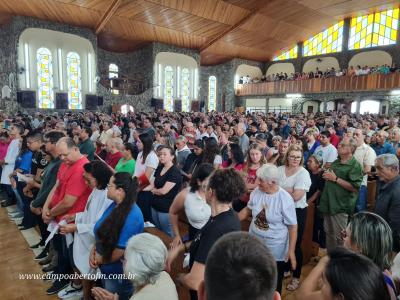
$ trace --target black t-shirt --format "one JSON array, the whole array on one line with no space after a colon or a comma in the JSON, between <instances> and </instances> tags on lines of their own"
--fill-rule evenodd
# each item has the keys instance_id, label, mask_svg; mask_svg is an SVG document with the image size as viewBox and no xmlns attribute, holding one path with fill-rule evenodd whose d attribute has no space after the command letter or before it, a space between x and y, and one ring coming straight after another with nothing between
<instances>
[{"instance_id":1,"label":"black t-shirt","mask_svg":"<svg viewBox=\"0 0 400 300\"><path fill-rule=\"evenodd\" d=\"M40 151L35 151L32 156L31 169L31 174L36 175L37 171L37 169L44 169L47 165L48 163L46 159L45 160L45 155Z\"/></svg>"},{"instance_id":2,"label":"black t-shirt","mask_svg":"<svg viewBox=\"0 0 400 300\"><path fill-rule=\"evenodd\" d=\"M190 268L193 266L194 262L197 262L205 265L208 254L210 250L217 240L222 236L227 233L241 230L241 225L236 213L231 209L221 213L214 217L211 216L207 223L198 232L195 238L192 242L190 248L190 260L189 264Z\"/></svg>"},{"instance_id":3,"label":"black t-shirt","mask_svg":"<svg viewBox=\"0 0 400 300\"><path fill-rule=\"evenodd\" d=\"M322 172L321 172L317 174L312 174L310 171L311 185L306 195L308 200L316 191L320 190L322 194L322 191L324 187L325 181L322 177ZM319 203L319 197L316 202L317 206Z\"/></svg>"},{"instance_id":4,"label":"black t-shirt","mask_svg":"<svg viewBox=\"0 0 400 300\"><path fill-rule=\"evenodd\" d=\"M180 190L182 182L182 176L180 170L175 166L170 167L165 174L161 175L161 172L163 168L163 165L159 165L155 171L154 176L154 184L155 188L159 189L163 187L166 182L172 182L176 184L167 194L163 195L153 195L151 205L154 209L160 212L167 213L169 212L169 209L175 197Z\"/></svg>"}]
</instances>

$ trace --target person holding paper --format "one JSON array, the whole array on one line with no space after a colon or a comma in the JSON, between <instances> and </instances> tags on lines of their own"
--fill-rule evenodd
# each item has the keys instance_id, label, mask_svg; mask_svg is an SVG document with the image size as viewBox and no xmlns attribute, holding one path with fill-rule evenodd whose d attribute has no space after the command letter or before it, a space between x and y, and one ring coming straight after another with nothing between
<instances>
[{"instance_id":1,"label":"person holding paper","mask_svg":"<svg viewBox=\"0 0 400 300\"><path fill-rule=\"evenodd\" d=\"M44 222L48 224L52 221L59 223L65 215L80 212L84 210L88 198L92 188L88 187L83 176L84 171L83 166L90 161L80 153L79 149L71 138L66 137L59 140L56 146L59 152L59 157L63 161L57 174L57 180L55 185L51 191L43 207L42 215ZM57 233L53 239L54 248L58 253L58 264L54 272L56 274L68 274L71 270L70 262L65 237ZM51 287L47 290L47 294L50 295L57 293L68 285L69 281L61 279L55 281Z\"/></svg>"}]
</instances>

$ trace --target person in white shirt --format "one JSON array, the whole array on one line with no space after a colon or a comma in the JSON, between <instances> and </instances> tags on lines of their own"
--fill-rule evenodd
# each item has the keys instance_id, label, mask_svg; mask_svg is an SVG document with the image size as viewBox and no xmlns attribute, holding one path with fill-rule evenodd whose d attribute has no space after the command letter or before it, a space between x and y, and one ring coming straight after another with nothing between
<instances>
[{"instance_id":1,"label":"person in white shirt","mask_svg":"<svg viewBox=\"0 0 400 300\"><path fill-rule=\"evenodd\" d=\"M13 204L11 199L13 192L11 186L11 182L9 176L14 170L15 161L19 153L20 147L20 142L21 136L24 132L24 128L19 124L13 124L10 128L9 136L12 140L7 150L6 155L3 161L0 161L0 163L2 166L2 170L0 183L4 185L7 191L8 199L2 201L0 206L8 206Z\"/></svg>"},{"instance_id":2,"label":"person in white shirt","mask_svg":"<svg viewBox=\"0 0 400 300\"><path fill-rule=\"evenodd\" d=\"M74 214L65 216L65 220L70 224L60 226L60 234L74 233L73 254L73 260L76 268L75 271L81 274L90 274L92 270L89 265L89 258L90 252L95 244L94 227L96 223L113 201L107 198L107 185L113 173L109 167L104 163L100 161L93 161L84 165L84 171L83 176L88 186L93 189L89 197L84 211ZM71 284L59 292L59 297L64 299L63 295L69 297L81 295L82 291L82 287L75 282L71 282ZM95 282L87 280L82 281L84 295L84 299L89 299L91 295L91 289Z\"/></svg>"},{"instance_id":3,"label":"person in white shirt","mask_svg":"<svg viewBox=\"0 0 400 300\"><path fill-rule=\"evenodd\" d=\"M218 138L214 131L215 129L213 124L208 124L207 127L206 131L208 135L208 137L210 137L216 139L218 142Z\"/></svg>"},{"instance_id":4,"label":"person in white shirt","mask_svg":"<svg viewBox=\"0 0 400 300\"><path fill-rule=\"evenodd\" d=\"M330 137L331 135L329 131L322 131L320 135L320 141L321 145L317 147L314 153L314 155L316 155L322 158L323 162L323 167L325 168L329 168L332 163L336 160L338 155L337 150L330 142Z\"/></svg>"},{"instance_id":5,"label":"person in white shirt","mask_svg":"<svg viewBox=\"0 0 400 300\"><path fill-rule=\"evenodd\" d=\"M307 210L306 192L308 192L311 185L311 179L308 171L303 167L304 163L303 161L304 157L303 152L301 147L297 145L293 145L289 147L285 160L285 165L278 168L279 181L278 179L279 186L286 190L292 197L295 203L297 223L298 223L297 230L297 238L295 252L297 264L295 270L293 270L293 276L291 281L286 288L290 291L295 291L299 286L302 266L303 256L301 246L306 222ZM288 264L286 271L290 270Z\"/></svg>"},{"instance_id":6,"label":"person in white shirt","mask_svg":"<svg viewBox=\"0 0 400 300\"><path fill-rule=\"evenodd\" d=\"M104 121L103 124L103 130L100 135L99 140L102 145L106 145L108 141L108 140L112 138L114 133L113 128L112 130L113 125L111 121Z\"/></svg>"},{"instance_id":7,"label":"person in white shirt","mask_svg":"<svg viewBox=\"0 0 400 300\"><path fill-rule=\"evenodd\" d=\"M355 158L363 167L364 176L359 192L358 197L355 208L356 212L363 211L367 210L367 185L368 173L371 172L371 167L375 165L376 154L374 150L368 145L364 143L365 135L361 129L354 129L354 138L357 144L356 152L353 154Z\"/></svg>"},{"instance_id":8,"label":"person in white shirt","mask_svg":"<svg viewBox=\"0 0 400 300\"><path fill-rule=\"evenodd\" d=\"M94 144L97 141L100 136L99 127L96 123L92 123L91 126L92 132L92 136L91 134L90 139Z\"/></svg>"},{"instance_id":9,"label":"person in white shirt","mask_svg":"<svg viewBox=\"0 0 400 300\"><path fill-rule=\"evenodd\" d=\"M196 131L196 140L201 140L205 137L209 137L209 136L206 130L207 128L205 123L201 123L198 125L198 129Z\"/></svg>"}]
</instances>

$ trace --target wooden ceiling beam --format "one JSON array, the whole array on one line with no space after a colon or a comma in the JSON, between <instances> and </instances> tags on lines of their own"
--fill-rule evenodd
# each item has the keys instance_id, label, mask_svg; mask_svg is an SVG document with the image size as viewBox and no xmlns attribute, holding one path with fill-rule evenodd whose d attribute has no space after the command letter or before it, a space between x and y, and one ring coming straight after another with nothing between
<instances>
[{"instance_id":1,"label":"wooden ceiling beam","mask_svg":"<svg viewBox=\"0 0 400 300\"><path fill-rule=\"evenodd\" d=\"M228 34L234 30L242 25L255 15L259 10L259 9L255 10L251 10L246 16L236 23L222 32L222 33L217 36L204 44L200 49L200 52L202 52L209 48L216 43L222 39Z\"/></svg>"},{"instance_id":2,"label":"wooden ceiling beam","mask_svg":"<svg viewBox=\"0 0 400 300\"><path fill-rule=\"evenodd\" d=\"M95 34L98 35L103 29L108 22L109 20L114 14L122 2L122 0L113 0L111 4L100 20L100 21L96 27Z\"/></svg>"}]
</instances>

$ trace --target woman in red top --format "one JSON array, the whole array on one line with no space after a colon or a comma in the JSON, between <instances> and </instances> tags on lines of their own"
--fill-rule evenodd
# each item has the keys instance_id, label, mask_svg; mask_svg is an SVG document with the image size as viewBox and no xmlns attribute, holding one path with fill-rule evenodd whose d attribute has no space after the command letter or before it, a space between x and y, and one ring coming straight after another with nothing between
<instances>
[{"instance_id":1,"label":"woman in red top","mask_svg":"<svg viewBox=\"0 0 400 300\"><path fill-rule=\"evenodd\" d=\"M228 154L228 160L223 162L222 167L225 168L233 168L238 171L242 170L244 166L244 156L242 151L239 145L237 144L231 144L229 145Z\"/></svg>"},{"instance_id":2,"label":"woman in red top","mask_svg":"<svg viewBox=\"0 0 400 300\"><path fill-rule=\"evenodd\" d=\"M250 193L257 187L256 178L257 178L256 173L261 166L266 163L266 159L263 153L263 147L255 143L250 145L247 154L246 162L243 169L244 177L247 189L247 193L242 196L240 200L233 202L233 207L236 211L240 211L242 209L247 206L247 202L249 201Z\"/></svg>"}]
</instances>

